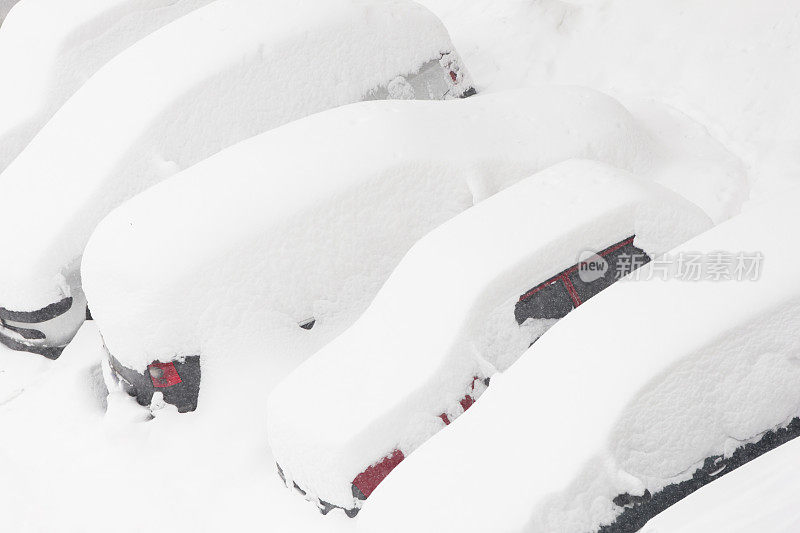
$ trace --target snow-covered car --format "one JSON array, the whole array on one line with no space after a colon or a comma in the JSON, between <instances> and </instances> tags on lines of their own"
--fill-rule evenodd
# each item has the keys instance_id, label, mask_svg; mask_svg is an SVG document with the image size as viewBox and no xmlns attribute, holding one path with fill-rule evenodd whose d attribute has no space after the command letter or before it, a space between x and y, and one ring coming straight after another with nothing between
<instances>
[{"instance_id":1,"label":"snow-covered car","mask_svg":"<svg viewBox=\"0 0 800 533\"><path fill-rule=\"evenodd\" d=\"M61 346L69 342L74 333L70 330L66 330L62 325L66 322L82 322L87 313L85 300L81 293L80 297L76 302L71 296L33 312L21 312L0 308L0 343L14 350L21 351L26 351L44 356L50 359L57 359L62 350Z\"/></svg>"},{"instance_id":2,"label":"snow-covered car","mask_svg":"<svg viewBox=\"0 0 800 533\"><path fill-rule=\"evenodd\" d=\"M64 105L0 177L0 223L5 234L20 237L0 244L0 305L11 312L36 312L54 305L64 309L84 305L79 270L82 251L97 223L113 208L140 191L241 140L318 111L370 98L437 99L464 97L474 93L472 82L440 21L430 11L411 1L348 0L279 2L258 0L219 1L194 11L134 44L105 65ZM5 327L0 336L11 347L58 350L81 325L82 311L51 317L46 327L58 330L58 337L23 335ZM47 333L35 322L30 329ZM226 172L215 177L224 184Z\"/></svg>"},{"instance_id":3,"label":"snow-covered car","mask_svg":"<svg viewBox=\"0 0 800 533\"><path fill-rule=\"evenodd\" d=\"M140 0L24 0L17 5L0 30L0 69L4 81L0 86L0 173L6 168L69 97L108 61L132 44L161 27L197 8L207 4L212 0L156 0L144 2ZM0 0L0 23L6 9L10 9L15 1Z\"/></svg>"},{"instance_id":4,"label":"snow-covered car","mask_svg":"<svg viewBox=\"0 0 800 533\"><path fill-rule=\"evenodd\" d=\"M358 322L291 373L271 394L268 410L270 444L282 476L326 513L335 506L355 514L384 478L417 447L473 405L496 372L505 370L558 320L596 294L665 251L711 227L711 221L699 208L667 189L594 161L568 161L550 168L511 187L443 224L413 246Z\"/></svg>"},{"instance_id":5,"label":"snow-covered car","mask_svg":"<svg viewBox=\"0 0 800 533\"><path fill-rule=\"evenodd\" d=\"M797 504L797 495L800 491L800 439L785 441L800 435L800 418L794 420L785 430L768 433L770 439L779 439L782 444L768 453L750 453L745 446L740 452L741 460L737 464L732 461L726 461L725 477L716 476L714 481L666 510L650 521L640 531L644 533L706 533L712 531L730 533L777 532L791 533L800 529L800 508ZM749 447L756 447L761 443L751 443Z\"/></svg>"},{"instance_id":6,"label":"snow-covered car","mask_svg":"<svg viewBox=\"0 0 800 533\"><path fill-rule=\"evenodd\" d=\"M636 532L655 514L737 466L800 434L800 339L800 278L797 274L799 254L793 240L800 189L777 201L755 207L691 240L638 270L633 280L616 284L559 322L512 367L494 379L481 401L447 430L436 435L393 471L372 497L359 520L365 532L450 531L561 532ZM437 480L424 486L425 505L420 505L420 479Z\"/></svg>"},{"instance_id":7,"label":"snow-covered car","mask_svg":"<svg viewBox=\"0 0 800 533\"><path fill-rule=\"evenodd\" d=\"M85 289L109 351L120 365L143 375L152 363L170 363L184 357L201 356L201 364L219 369L232 356L243 366L251 349L237 348L243 341L255 346L285 341L292 345L326 341L354 322L414 242L445 221L504 188L554 163L577 157L594 158L648 175L646 151L628 141L640 137L636 122L617 102L598 92L580 88L543 87L447 102L364 102L311 116L238 144L143 193L116 209L98 226L86 249L81 270ZM214 376L203 367L203 379ZM136 395L146 403L148 393Z\"/></svg>"}]
</instances>

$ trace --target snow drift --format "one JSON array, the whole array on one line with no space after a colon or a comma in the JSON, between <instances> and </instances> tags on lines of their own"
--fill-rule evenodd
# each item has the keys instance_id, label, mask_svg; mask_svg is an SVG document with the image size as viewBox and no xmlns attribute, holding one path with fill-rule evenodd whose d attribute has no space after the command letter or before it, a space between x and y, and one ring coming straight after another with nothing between
<instances>
[{"instance_id":1,"label":"snow drift","mask_svg":"<svg viewBox=\"0 0 800 533\"><path fill-rule=\"evenodd\" d=\"M663 490L688 479L711 458L725 459L747 443L759 440L764 433L787 425L800 411L798 336L800 329L800 278L796 274L797 250L793 245L794 209L800 199L800 190L780 200L750 211L690 241L667 255L679 259L662 275L654 262L638 271L643 280L618 283L559 322L508 371L496 377L480 402L448 429L439 433L396 469L372 496L359 524L364 531L411 531L584 532L615 523L629 507L642 509ZM739 281L702 277L700 281L688 281L681 275L681 258L700 255L704 273L718 272L726 256L741 253L764 258L762 267Z\"/></svg>"},{"instance_id":2,"label":"snow drift","mask_svg":"<svg viewBox=\"0 0 800 533\"><path fill-rule=\"evenodd\" d=\"M6 168L65 101L103 65L130 45L168 23L201 6L208 4L211 0L26 0L18 5L0 30L0 69L4 82L0 86L0 173ZM14 5L15 1L0 0L0 23L6 11Z\"/></svg>"},{"instance_id":3,"label":"snow drift","mask_svg":"<svg viewBox=\"0 0 800 533\"><path fill-rule=\"evenodd\" d=\"M439 224L511 184L559 161L576 157L595 158L630 170L642 170L645 164L636 123L618 103L598 93L577 88L545 87L537 89L445 102L365 102L309 117L236 145L127 202L99 224L88 246L81 269L93 312L112 354L132 369L143 371L155 358L165 363L179 356L199 355L212 337L258 336L268 322L297 325L314 316L319 327L329 323L348 325L364 309L413 242Z\"/></svg>"},{"instance_id":4,"label":"snow drift","mask_svg":"<svg viewBox=\"0 0 800 533\"><path fill-rule=\"evenodd\" d=\"M800 80L800 27L795 23L800 7L794 0L736 0L726 3L724 11L717 0L665 2L658 0L558 0L489 2L481 1L466 3L453 0L420 0L443 20L484 91L492 92L546 83L567 83L591 87L625 101L632 96L670 106L689 117L744 162L752 189L750 197L765 199L797 184L800 173L800 103L793 93Z\"/></svg>"},{"instance_id":5,"label":"snow drift","mask_svg":"<svg viewBox=\"0 0 800 533\"><path fill-rule=\"evenodd\" d=\"M78 269L83 248L97 223L114 207L141 190L238 141L317 111L381 94L385 88L387 96L430 98L456 97L470 93L471 80L453 50L445 29L431 13L413 2L336 0L322 4L309 0L289 3L257 0L219 1L197 10L145 38L109 62L75 94L0 177L0 210L5 234L14 236L14 243L0 247L0 306L17 311L36 310L81 293ZM415 94L414 75L427 78L432 94ZM74 335L80 322L63 325ZM216 181L225 181L227 172L216 175Z\"/></svg>"},{"instance_id":6,"label":"snow drift","mask_svg":"<svg viewBox=\"0 0 800 533\"><path fill-rule=\"evenodd\" d=\"M272 451L288 483L297 485L310 497L348 510L357 509L387 472L373 473L368 468L393 455L401 460L469 407L482 391L482 383L498 370L505 370L560 316L556 293L547 293L549 307L538 317L522 321L516 312L525 293L582 260L589 261L614 245L627 252L614 261L606 254L604 276L595 271L572 272L566 282L578 305L636 267L711 227L711 220L695 206L666 189L607 166L589 161L569 161L555 166L518 183L452 219L422 238L406 255L366 311L350 329L304 363L274 390L269 405L269 437ZM616 243L634 241L627 249Z\"/></svg>"}]
</instances>

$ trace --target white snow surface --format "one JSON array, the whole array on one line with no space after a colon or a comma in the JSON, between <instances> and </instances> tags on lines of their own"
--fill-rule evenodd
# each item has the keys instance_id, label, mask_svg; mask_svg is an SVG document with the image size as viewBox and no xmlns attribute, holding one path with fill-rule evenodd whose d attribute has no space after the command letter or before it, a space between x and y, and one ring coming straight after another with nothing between
<instances>
[{"instance_id":1,"label":"white snow surface","mask_svg":"<svg viewBox=\"0 0 800 533\"><path fill-rule=\"evenodd\" d=\"M730 0L722 4L717 0L514 0L461 2L454 0L420 0L444 21L479 84L478 89L491 92L543 83L575 84L595 88L623 100L634 97L668 106L694 120L741 160L748 172L752 199L765 198L797 185L800 174L800 103L794 94L800 79L800 23L800 5L793 0Z\"/></svg>"},{"instance_id":2,"label":"white snow surface","mask_svg":"<svg viewBox=\"0 0 800 533\"><path fill-rule=\"evenodd\" d=\"M402 260L364 314L348 330L308 360L279 385L270 397L268 430L271 449L287 478L322 500L348 508L354 507L350 484L359 473L397 449L407 456L445 425L439 415L446 412L451 421L461 412L458 401L470 392L474 376L483 379L507 368L533 341L514 319L514 306L522 294L578 262L582 252L602 250L635 234L634 244L654 257L712 227L711 221L700 209L664 188L599 163L573 160L553 166L507 189L450 220L419 240ZM504 320L488 321L498 310Z\"/></svg>"},{"instance_id":3,"label":"white snow surface","mask_svg":"<svg viewBox=\"0 0 800 533\"><path fill-rule=\"evenodd\" d=\"M800 530L800 508L797 504L797 495L800 489L800 440L796 439L718 479L654 518L642 529L642 533L706 533L710 531L719 531L727 533L749 533L758 532L781 533L793 533Z\"/></svg>"},{"instance_id":4,"label":"white snow surface","mask_svg":"<svg viewBox=\"0 0 800 533\"><path fill-rule=\"evenodd\" d=\"M758 281L686 281L658 276L614 285L561 320L505 373L497 376L479 402L453 424L423 445L381 484L364 507L359 526L366 532L435 531L486 532L586 532L611 521L622 510L611 502L615 495L652 493L673 482L688 479L707 456L725 454L800 415L800 397L797 335L800 330L800 282L795 266L799 256L792 239L799 189L781 199L752 209L679 247L675 252L762 252L763 263ZM654 264L639 270L645 275Z\"/></svg>"},{"instance_id":5,"label":"white snow surface","mask_svg":"<svg viewBox=\"0 0 800 533\"><path fill-rule=\"evenodd\" d=\"M192 12L141 40L106 64L68 101L0 177L0 210L5 234L21 236L13 248L0 248L0 306L22 311L35 310L69 295L63 279L78 268L82 250L98 221L125 199L234 143L303 116L332 107L361 100L369 91L403 74L413 73L427 62L453 49L445 28L428 10L410 1L331 0L322 4L313 0L219 0ZM33 211L25 199L37 202Z\"/></svg>"},{"instance_id":6,"label":"white snow surface","mask_svg":"<svg viewBox=\"0 0 800 533\"><path fill-rule=\"evenodd\" d=\"M333 337L337 329L330 320L307 332L290 322L265 324L249 339L231 337L204 346L204 354L240 353L243 366L204 375L204 407L197 413L160 421L140 422L141 412L117 397L108 401L124 407L103 414L102 390L93 394L101 341L90 323L56 363L0 348L0 471L0 510L4 530L26 532L138 532L157 525L176 531L265 530L309 533L353 531L360 519L348 521L337 512L321 518L308 504L284 488L274 473L274 459L268 451L264 407L268 392L286 373ZM696 169L704 165L727 169L736 187L727 190L697 173L685 172L681 192L718 220L736 214L748 193L758 199L780 195L800 178L800 133L796 99L800 5L790 0L731 0L722 4L717 0L472 0L421 0L443 20L484 94L552 82L586 85L614 95L633 111L633 100L647 113L634 113L649 133L681 149L667 151L662 160L676 166L689 159ZM764 516L772 507L789 514L796 509L794 464L778 477L772 457L798 445L792 442L712 484L674 508L683 518L651 522L662 530L779 531L779 515ZM760 520L757 527L706 507L705 493L727 498L751 482L774 485L773 500L746 502L747 493L730 502ZM405 511L410 514L428 505L424 489L431 486L426 474L423 487L408 485L418 498ZM742 471L753 472L737 488L722 489ZM563 439L553 457L572 451ZM187 468L172 460L181 453L188 454ZM491 511L491 502L480 503L473 512ZM774 229L788 231L797 226L791 221ZM555 410L562 395L545 403ZM555 438L537 434L529 443ZM583 401L590 407L596 395L586 394ZM468 456L462 468L469 470L473 460ZM500 521L487 530L502 531ZM678 300L674 313L687 307ZM115 413L130 416L118 422ZM692 501L703 502L690 512ZM377 504L377 492L367 507ZM717 417L726 425L728 414ZM454 426L469 422L464 416Z\"/></svg>"},{"instance_id":7,"label":"white snow surface","mask_svg":"<svg viewBox=\"0 0 800 533\"><path fill-rule=\"evenodd\" d=\"M295 533L352 531L354 524L342 514L323 517L285 488L278 476L266 439L265 408L268 392L296 363L295 359L313 351L316 341L309 342L309 336L298 334L284 343L273 342L270 347L240 344L237 348L256 355L244 367L224 368L226 385L235 381L239 387L216 390L215 401L201 413L185 414L164 410L154 419L131 398L119 391L108 396L101 374L102 341L94 323L87 321L58 361L50 361L0 347L3 369L17 374L17 384L3 391L4 374L0 371L0 462L4 471L0 479L0 514L4 533L99 532L139 533L153 529L185 532L268 531ZM24 371L26 383L19 381Z\"/></svg>"},{"instance_id":8,"label":"white snow surface","mask_svg":"<svg viewBox=\"0 0 800 533\"><path fill-rule=\"evenodd\" d=\"M17 6L0 31L0 70L4 81L0 85L0 173L6 168L66 100L109 60L138 40L198 7L208 4L210 0L25 0ZM0 0L0 22L16 1Z\"/></svg>"},{"instance_id":9,"label":"white snow surface","mask_svg":"<svg viewBox=\"0 0 800 533\"><path fill-rule=\"evenodd\" d=\"M8 14L14 6L19 0L0 0L0 27L3 23Z\"/></svg>"},{"instance_id":10,"label":"white snow surface","mask_svg":"<svg viewBox=\"0 0 800 533\"><path fill-rule=\"evenodd\" d=\"M445 102L365 102L312 116L234 146L131 200L103 220L88 245L82 268L84 288L111 352L129 367L143 370L150 362L199 353L210 338L234 335L257 335L267 321L294 325L310 317L348 326L367 305L412 243L439 224L507 186L557 162L573 158L592 158L666 183L672 175L684 179L685 167L675 174L665 173L659 145L619 103L593 91L568 87L549 86ZM723 163L715 175L722 187L730 180Z\"/></svg>"}]
</instances>

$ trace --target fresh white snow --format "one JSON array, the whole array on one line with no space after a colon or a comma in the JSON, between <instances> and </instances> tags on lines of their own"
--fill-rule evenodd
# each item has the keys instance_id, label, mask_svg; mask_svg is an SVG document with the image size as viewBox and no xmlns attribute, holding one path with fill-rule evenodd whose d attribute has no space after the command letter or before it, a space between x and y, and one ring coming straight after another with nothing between
<instances>
[{"instance_id":1,"label":"fresh white snow","mask_svg":"<svg viewBox=\"0 0 800 533\"><path fill-rule=\"evenodd\" d=\"M800 508L797 504L797 495L800 491L800 439L796 439L718 479L664 512L652 520L642 529L642 533L706 533L710 531L723 531L727 533L751 533L755 532L792 533L800 530Z\"/></svg>"},{"instance_id":2,"label":"fresh white snow","mask_svg":"<svg viewBox=\"0 0 800 533\"><path fill-rule=\"evenodd\" d=\"M796 274L797 248L792 244L794 209L800 199L800 189L783 198L752 209L669 252L677 261L670 276L662 276L652 263L640 270L643 280L617 283L561 320L510 369L494 379L480 401L456 422L427 442L391 474L366 503L360 522L363 531L387 533L409 531L585 532L612 521L622 509L611 502L616 495L654 493L669 484L689 478L706 457L725 454L800 415L800 401L797 335L800 330L800 279ZM763 262L755 280L682 280L678 254L704 253L704 264L725 264L715 257L718 252L763 254Z\"/></svg>"},{"instance_id":3,"label":"fresh white snow","mask_svg":"<svg viewBox=\"0 0 800 533\"><path fill-rule=\"evenodd\" d=\"M637 135L636 124L622 106L598 93L572 88L550 87L441 103L385 101L361 103L312 116L239 144L140 195L116 210L99 226L87 248L82 269L92 308L111 352L131 368L142 370L154 359L197 354L210 337L258 334L264 323L296 324L313 316L323 328L329 322L347 325L364 309L401 257L421 235L482 199L548 165L571 157L596 157L620 166L639 169L640 154L624 141ZM309 146L315 147L314 157L308 157Z\"/></svg>"},{"instance_id":4,"label":"fresh white snow","mask_svg":"<svg viewBox=\"0 0 800 533\"><path fill-rule=\"evenodd\" d=\"M19 0L0 0L0 25L1 27L4 21L10 11Z\"/></svg>"},{"instance_id":5,"label":"fresh white snow","mask_svg":"<svg viewBox=\"0 0 800 533\"><path fill-rule=\"evenodd\" d=\"M450 53L443 61L458 61L443 25L429 11L408 0L375 1L335 0L321 5L313 0L287 2L254 0L219 0L191 13L143 39L109 62L71 98L0 177L0 210L4 218L3 231L16 239L13 247L0 247L0 306L16 310L35 310L65 297L80 286L76 275L82 251L93 229L105 214L129 197L236 142L317 111L364 99L371 91ZM453 66L458 74L454 92L468 87L470 80L464 67ZM33 211L22 197L37 203ZM224 172L215 178L224 182Z\"/></svg>"},{"instance_id":6,"label":"fresh white snow","mask_svg":"<svg viewBox=\"0 0 800 533\"><path fill-rule=\"evenodd\" d=\"M151 421L149 413L120 391L107 397L101 374L102 341L94 323L87 322L59 360L53 361L0 348L4 370L17 373L18 385L3 398L3 373L0 377L0 463L4 469L0 481L0 511L3 532L35 533L56 531L66 533L103 532L138 533L152 529L186 532L257 531L351 533L355 524L342 515L324 517L310 509L307 503L286 490L277 475L266 439L265 408L268 393L294 364L293 360L311 349L306 338L299 334L284 345L274 342L266 358L263 347L241 344L236 348L255 355L244 368L227 368L226 385L236 382L240 387L222 389L201 415L164 412ZM42 364L47 369L26 367L23 358L28 362Z\"/></svg>"},{"instance_id":7,"label":"fresh white snow","mask_svg":"<svg viewBox=\"0 0 800 533\"><path fill-rule=\"evenodd\" d=\"M517 325L514 309L522 294L577 263L583 251L599 252L635 234L634 244L653 258L711 227L711 220L700 210L672 192L608 166L588 161L567 161L528 178L450 220L419 240L403 259L359 321L285 379L270 397L268 430L271 448L286 477L317 498L350 509L357 506L350 489L354 479L366 468L399 449L407 458L419 445L445 426L441 413L451 421L464 410L458 402L467 395L476 400L480 390L473 390L473 377L481 381L506 368L535 340L528 328ZM615 274L617 264L607 266Z\"/></svg>"},{"instance_id":8,"label":"fresh white snow","mask_svg":"<svg viewBox=\"0 0 800 533\"><path fill-rule=\"evenodd\" d=\"M202 350L218 366L203 376L203 402L200 412L172 417L168 410L152 421L141 421L148 414L130 399L114 394L105 413L98 364L104 354L95 325L89 322L58 362L0 348L0 508L3 530L26 532L137 532L153 528L177 531L221 531L353 532L363 518L348 521L339 512L323 517L279 482L267 441L265 400L274 386L295 367L329 341L358 314L335 317L331 311L338 303L320 302L322 322L309 332L297 327L294 314L260 321L253 330L235 323L215 325ZM749 195L756 200L743 205L746 211L796 185L800 171L797 92L800 57L800 5L790 0L669 0L420 0L443 20L483 94L553 83L578 84L615 96L632 113L639 127L657 140L650 177L691 199L718 222L738 213ZM716 481L650 523L657 533L691 531L796 532L796 441ZM412 516L442 505L457 524L460 512L491 515L494 499L468 507L427 493L438 483L426 474L419 484L410 484L404 513ZM575 443L542 431L524 443L509 441L507 451L553 439L551 460L562 465ZM509 476L513 483L570 476L556 467L532 476ZM580 392L587 407L622 383L615 374L597 394ZM769 364L751 374L760 393L762 383L787 379L769 375ZM462 456L461 469L483 479L484 469L469 456ZM10 219L0 212L4 242L21 242L25 237L4 231ZM552 410L573 397L556 395L537 402ZM725 427L736 409L704 418ZM516 496L498 484L496 497L510 506ZM507 472L518 467L497 455L493 464ZM772 228L786 233L789 248L795 221ZM432 440L431 444L470 419L467 415ZM115 0L81 1L100 10ZM485 531L502 531L508 521L496 520ZM685 310L684 299L676 297L672 316ZM456 489L469 504L469 481ZM379 496L376 492L364 513L366 521ZM528 499L514 522L526 521ZM6 70L0 70L0 93L7 84ZM604 507L613 495L611 490L599 500ZM506 424L527 420L525 411ZM516 385L529 390L533 385L524 379ZM12 27L14 11L0 30ZM593 438L590 425L580 438ZM502 386L502 374L490 387ZM453 454L466 446L459 440ZM492 391L478 403L491 401ZM684 409L680 403L668 417ZM9 1L0 0L0 14ZM314 158L316 146L304 155ZM734 310L748 301L731 303ZM638 133L628 140L639 144Z\"/></svg>"},{"instance_id":9,"label":"fresh white snow","mask_svg":"<svg viewBox=\"0 0 800 533\"><path fill-rule=\"evenodd\" d=\"M793 0L730 0L722 4L717 0L516 0L459 2L454 0L420 0L443 19L483 91L491 92L543 83L565 83L591 87L621 99L634 97L665 105L694 120L744 163L754 198L767 198L796 184L800 168L800 102L795 95L800 78L800 40L799 5Z\"/></svg>"},{"instance_id":10,"label":"fresh white snow","mask_svg":"<svg viewBox=\"0 0 800 533\"><path fill-rule=\"evenodd\" d=\"M660 159L650 155L660 148L621 105L597 92L554 86L475 97L451 102L366 102L315 115L239 144L149 190L116 210L99 226L86 250L82 271L91 306L111 352L130 368L141 370L154 360L199 354L210 339L242 335L259 335L267 323L292 325L314 316L319 326L340 329L350 324L367 305L406 251L419 238L444 221L511 184L557 162L577 157L597 159L647 178L665 173ZM722 184L728 179L723 167L716 173Z\"/></svg>"},{"instance_id":11,"label":"fresh white snow","mask_svg":"<svg viewBox=\"0 0 800 533\"><path fill-rule=\"evenodd\" d=\"M207 4L212 0L25 0L20 2L8 19L2 22L5 14L17 0L0 0L0 68L3 81L0 85L0 173L5 169L68 98L108 61L135 42L170 22L199 7Z\"/></svg>"}]
</instances>

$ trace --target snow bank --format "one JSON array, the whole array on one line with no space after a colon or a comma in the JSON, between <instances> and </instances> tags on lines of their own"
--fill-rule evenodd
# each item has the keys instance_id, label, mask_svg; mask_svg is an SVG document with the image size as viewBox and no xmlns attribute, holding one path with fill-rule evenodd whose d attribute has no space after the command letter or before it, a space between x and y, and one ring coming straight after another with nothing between
<instances>
[{"instance_id":1,"label":"snow bank","mask_svg":"<svg viewBox=\"0 0 800 533\"><path fill-rule=\"evenodd\" d=\"M269 391L287 372L278 361L295 359L304 352L302 335L295 336L293 343L268 353L256 350L247 371L235 374L237 387L228 387L215 398L218 410L208 409L189 415L165 412L153 419L130 398L120 392L106 396L99 364L104 347L94 322L86 322L60 359L52 361L0 348L2 370L9 370L9 357L46 367L48 371L25 383L14 398L5 402L5 373L0 373L0 481L0 510L3 531L31 533L44 531L103 533L111 526L116 533L138 533L153 529L154 515L146 510L158 508L157 529L179 532L256 531L352 533L356 525L343 515L324 517L310 510L306 502L287 491L278 478L266 438L266 404ZM47 513L41 510L46 501Z\"/></svg>"},{"instance_id":2,"label":"snow bank","mask_svg":"<svg viewBox=\"0 0 800 533\"><path fill-rule=\"evenodd\" d=\"M547 87L449 102L365 102L312 116L239 144L136 197L112 213L99 226L87 248L81 271L91 308L112 354L131 368L143 370L152 360L199 354L209 338L221 335L258 335L269 321L296 325L313 316L319 325L331 321L346 325L363 310L407 250L419 238L444 221L511 184L549 165L575 157L595 158L634 171L647 165L636 124L619 104L598 93L577 88Z\"/></svg>"},{"instance_id":3,"label":"snow bank","mask_svg":"<svg viewBox=\"0 0 800 533\"><path fill-rule=\"evenodd\" d=\"M793 91L800 81L800 27L794 22L800 14L800 5L790 0L777 0L766 4L758 0L731 0L723 8L717 0L662 2L658 0L508 0L503 2L446 0L420 0L443 20L484 91L495 91L546 83L567 83L587 86L623 99L633 96L666 104L690 117L745 163L754 198L767 198L797 184L800 173L800 104Z\"/></svg>"},{"instance_id":4,"label":"snow bank","mask_svg":"<svg viewBox=\"0 0 800 533\"><path fill-rule=\"evenodd\" d=\"M651 279L616 284L559 322L507 372L496 377L480 402L454 424L423 445L379 487L364 510L360 525L364 531L410 531L585 532L613 522L625 506L643 502L669 485L689 478L709 457L727 456L745 443L757 440L763 432L785 425L800 412L800 396L797 334L800 329L800 279L796 272L798 253L791 236L800 190L773 203L756 208L692 240L669 254L709 253L705 265L725 264L713 258L718 251L764 254L758 281L683 281L675 275L663 278L652 264L638 271Z\"/></svg>"},{"instance_id":5,"label":"snow bank","mask_svg":"<svg viewBox=\"0 0 800 533\"><path fill-rule=\"evenodd\" d=\"M276 388L269 401L269 437L272 450L286 477L320 500L349 509L359 506L352 492L353 482L361 472L398 449L405 457L463 411L462 397L478 398L473 379L483 380L510 365L536 338L515 319L515 305L526 292L579 262L582 251L600 252L635 234L634 245L652 258L711 227L711 220L697 208L672 192L607 166L587 161L568 161L530 177L448 221L417 242L390 277L363 316L341 336L307 361ZM608 279L614 279L618 264L608 264ZM577 290L591 288L597 277Z\"/></svg>"},{"instance_id":6,"label":"snow bank","mask_svg":"<svg viewBox=\"0 0 800 533\"><path fill-rule=\"evenodd\" d=\"M65 101L105 63L135 42L170 22L212 0L26 0L17 7L0 32L0 71L7 82L0 84L0 173L6 168ZM16 1L0 0L0 22Z\"/></svg>"},{"instance_id":7,"label":"snow bank","mask_svg":"<svg viewBox=\"0 0 800 533\"><path fill-rule=\"evenodd\" d=\"M143 39L108 63L75 94L0 177L0 211L3 215L5 233L16 239L13 247L0 248L0 306L20 310L36 309L60 299L74 288L62 279L76 270L90 233L103 216L128 197L231 144L310 113L369 97L370 91L414 73L429 62L441 62L440 69L455 96L470 87L469 76L459 63L443 25L428 11L413 2L337 0L322 4L309 0L289 3L257 0L220 0L197 10Z\"/></svg>"}]
</instances>

